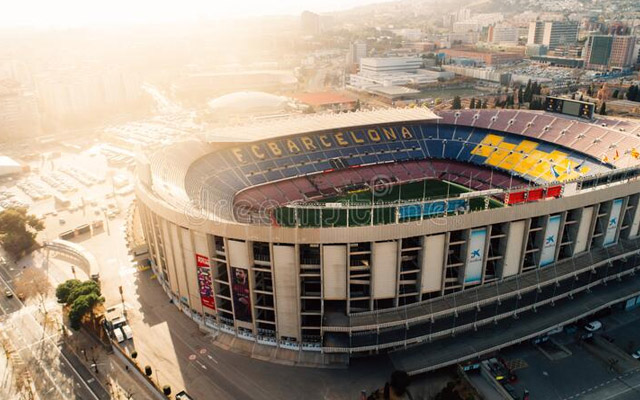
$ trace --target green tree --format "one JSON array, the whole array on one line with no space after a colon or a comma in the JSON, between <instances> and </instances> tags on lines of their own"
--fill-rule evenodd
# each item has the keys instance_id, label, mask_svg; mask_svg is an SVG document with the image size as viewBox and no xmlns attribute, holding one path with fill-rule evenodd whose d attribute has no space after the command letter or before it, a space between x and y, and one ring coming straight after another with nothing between
<instances>
[{"instance_id":1,"label":"green tree","mask_svg":"<svg viewBox=\"0 0 640 400\"><path fill-rule=\"evenodd\" d=\"M469 108L471 109L475 109L476 107L475 97L474 99L473 97L470 101L470 103Z\"/></svg>"},{"instance_id":2,"label":"green tree","mask_svg":"<svg viewBox=\"0 0 640 400\"><path fill-rule=\"evenodd\" d=\"M81 281L74 279L70 279L58 285L56 289L56 297L59 303L67 304L67 301L71 292L78 286L81 284Z\"/></svg>"},{"instance_id":3,"label":"green tree","mask_svg":"<svg viewBox=\"0 0 640 400\"><path fill-rule=\"evenodd\" d=\"M69 313L69 318L70 324L73 329L77 330L81 327L82 320L85 316L93 311L94 307L104 302L104 297L99 296L95 293L91 293L89 294L80 296L75 300L71 306Z\"/></svg>"},{"instance_id":4,"label":"green tree","mask_svg":"<svg viewBox=\"0 0 640 400\"><path fill-rule=\"evenodd\" d=\"M452 109L461 109L462 107L461 100L459 96L455 96L452 103Z\"/></svg>"},{"instance_id":5,"label":"green tree","mask_svg":"<svg viewBox=\"0 0 640 400\"><path fill-rule=\"evenodd\" d=\"M87 314L92 313L95 307L105 301L101 294L100 288L96 282L90 280L82 282L75 279L71 279L59 284L56 290L56 295L58 302L66 304L69 308L69 321L72 328L76 330L80 328L83 319Z\"/></svg>"},{"instance_id":6,"label":"green tree","mask_svg":"<svg viewBox=\"0 0 640 400\"><path fill-rule=\"evenodd\" d=\"M14 258L18 258L34 247L37 243L35 239L38 231L44 230L44 224L33 215L27 213L27 208L17 207L19 208L8 208L0 213L0 242L8 253L12 255Z\"/></svg>"},{"instance_id":7,"label":"green tree","mask_svg":"<svg viewBox=\"0 0 640 400\"><path fill-rule=\"evenodd\" d=\"M619 91L620 90L616 89L613 91L612 98L617 99L619 95Z\"/></svg>"}]
</instances>

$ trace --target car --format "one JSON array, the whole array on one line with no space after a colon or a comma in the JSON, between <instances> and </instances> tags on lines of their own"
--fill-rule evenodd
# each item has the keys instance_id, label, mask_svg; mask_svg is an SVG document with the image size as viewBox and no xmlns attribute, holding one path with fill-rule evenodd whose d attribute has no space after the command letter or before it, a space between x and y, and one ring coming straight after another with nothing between
<instances>
[{"instance_id":1,"label":"car","mask_svg":"<svg viewBox=\"0 0 640 400\"><path fill-rule=\"evenodd\" d=\"M640 349L637 349L635 352L631 353L631 356L635 359L640 359Z\"/></svg>"},{"instance_id":2,"label":"car","mask_svg":"<svg viewBox=\"0 0 640 400\"><path fill-rule=\"evenodd\" d=\"M176 400L194 400L193 398L184 391L180 391L182 392L177 393L175 397Z\"/></svg>"},{"instance_id":3,"label":"car","mask_svg":"<svg viewBox=\"0 0 640 400\"><path fill-rule=\"evenodd\" d=\"M585 325L584 328L586 330L589 332L594 332L600 330L603 326L601 322L597 320L594 320Z\"/></svg>"},{"instance_id":4,"label":"car","mask_svg":"<svg viewBox=\"0 0 640 400\"><path fill-rule=\"evenodd\" d=\"M64 225L66 222L66 220L62 218L59 219L59 224L62 225Z\"/></svg>"},{"instance_id":5,"label":"car","mask_svg":"<svg viewBox=\"0 0 640 400\"><path fill-rule=\"evenodd\" d=\"M8 298L12 298L13 296L13 292L11 290L7 289L6 289L4 293L5 293L5 297Z\"/></svg>"},{"instance_id":6,"label":"car","mask_svg":"<svg viewBox=\"0 0 640 400\"><path fill-rule=\"evenodd\" d=\"M124 336L127 340L132 338L133 337L133 333L131 327L128 325L126 324L120 327Z\"/></svg>"}]
</instances>

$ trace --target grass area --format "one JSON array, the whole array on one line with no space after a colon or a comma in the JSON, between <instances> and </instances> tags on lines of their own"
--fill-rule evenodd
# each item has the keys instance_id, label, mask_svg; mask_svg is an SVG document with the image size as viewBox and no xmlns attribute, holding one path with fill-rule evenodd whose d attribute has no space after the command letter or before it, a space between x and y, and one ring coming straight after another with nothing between
<instances>
[{"instance_id":1,"label":"grass area","mask_svg":"<svg viewBox=\"0 0 640 400\"><path fill-rule=\"evenodd\" d=\"M298 209L282 207L275 210L275 219L280 226L320 227L348 226L360 226L374 225L395 223L397 207L391 204L387 207L368 208L373 203L377 205L395 202L399 200L404 202L415 200L436 201L470 191L470 189L460 185L444 181L430 179L422 181L397 185L379 185L374 189L364 188L356 189L343 195L326 198L316 203L341 203L345 205L342 209L340 206L314 209ZM469 200L469 209L476 210L485 208L485 201L481 197ZM501 203L491 198L489 208L501 207ZM352 208L347 209L346 204L365 206L364 208ZM409 218L403 218L402 222L420 219L420 216Z\"/></svg>"}]
</instances>

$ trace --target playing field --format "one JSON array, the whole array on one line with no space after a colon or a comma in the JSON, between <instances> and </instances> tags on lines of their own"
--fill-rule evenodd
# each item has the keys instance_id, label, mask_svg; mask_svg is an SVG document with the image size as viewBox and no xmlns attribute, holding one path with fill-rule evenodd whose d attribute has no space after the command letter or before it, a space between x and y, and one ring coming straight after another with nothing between
<instances>
[{"instance_id":1,"label":"playing field","mask_svg":"<svg viewBox=\"0 0 640 400\"><path fill-rule=\"evenodd\" d=\"M382 184L369 188L364 187L348 190L342 195L329 197L315 202L316 208L290 207L282 207L275 210L274 215L274 223L281 226L320 227L359 226L384 224L421 219L426 215L430 216L449 214L457 212L451 203L446 211L443 199L457 197L460 193L469 192L469 189L457 184L439 180L428 179L423 181L401 184ZM422 217L423 209L418 205L420 211L409 210L413 213L401 212L406 210L398 210L404 206L398 207L397 202L415 201L429 204L429 212L425 209ZM481 198L472 198L464 205L472 210L485 208L485 200ZM501 203L491 198L489 202L489 208L501 207ZM458 208L465 201L460 199L456 204Z\"/></svg>"}]
</instances>

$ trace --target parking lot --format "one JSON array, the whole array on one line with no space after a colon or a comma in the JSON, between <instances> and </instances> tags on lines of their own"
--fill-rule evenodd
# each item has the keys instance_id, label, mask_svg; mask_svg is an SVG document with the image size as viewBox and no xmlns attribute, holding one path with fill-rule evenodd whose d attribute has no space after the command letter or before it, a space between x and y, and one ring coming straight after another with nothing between
<instances>
[{"instance_id":1,"label":"parking lot","mask_svg":"<svg viewBox=\"0 0 640 400\"><path fill-rule=\"evenodd\" d=\"M596 332L594 338L584 341L578 338L587 331L579 327L570 328L551 336L549 341L541 344L524 343L501 352L501 356L517 376L517 381L510 383L520 400L526 389L530 392L530 399L560 400L591 399L627 400L640 398L640 361L633 359L630 355L640 344L637 338L640 331L640 310L625 311L617 307L611 315L597 318L604 326Z\"/></svg>"}]
</instances>

